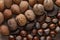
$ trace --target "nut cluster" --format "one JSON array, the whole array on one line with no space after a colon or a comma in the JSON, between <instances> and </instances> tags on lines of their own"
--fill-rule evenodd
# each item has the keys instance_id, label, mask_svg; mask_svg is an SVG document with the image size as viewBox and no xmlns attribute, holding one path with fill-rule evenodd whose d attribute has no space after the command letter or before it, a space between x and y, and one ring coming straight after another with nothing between
<instances>
[{"instance_id":1,"label":"nut cluster","mask_svg":"<svg viewBox=\"0 0 60 40\"><path fill-rule=\"evenodd\" d=\"M4 36L8 36L8 39L11 40L54 40L54 39L60 30L60 0L54 0L56 1L52 0L0 0L0 34ZM3 40L3 38L1 39Z\"/></svg>"}]
</instances>

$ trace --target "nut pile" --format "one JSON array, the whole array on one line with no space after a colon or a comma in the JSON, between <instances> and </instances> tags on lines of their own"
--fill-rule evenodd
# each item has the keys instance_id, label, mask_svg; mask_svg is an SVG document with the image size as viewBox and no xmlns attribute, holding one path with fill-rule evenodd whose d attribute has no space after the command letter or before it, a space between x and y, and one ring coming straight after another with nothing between
<instances>
[{"instance_id":1,"label":"nut pile","mask_svg":"<svg viewBox=\"0 0 60 40\"><path fill-rule=\"evenodd\" d=\"M0 0L0 34L6 36L8 36L8 40L55 40L56 35L57 35L60 30L60 0Z\"/></svg>"}]
</instances>

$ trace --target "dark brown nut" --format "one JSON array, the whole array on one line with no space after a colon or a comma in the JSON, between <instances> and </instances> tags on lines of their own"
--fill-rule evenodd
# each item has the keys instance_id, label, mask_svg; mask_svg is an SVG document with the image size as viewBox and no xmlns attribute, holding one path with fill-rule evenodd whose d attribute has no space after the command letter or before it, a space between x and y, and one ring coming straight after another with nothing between
<instances>
[{"instance_id":1,"label":"dark brown nut","mask_svg":"<svg viewBox=\"0 0 60 40\"><path fill-rule=\"evenodd\" d=\"M45 40L45 36L43 36L39 39L41 40Z\"/></svg>"},{"instance_id":2,"label":"dark brown nut","mask_svg":"<svg viewBox=\"0 0 60 40\"><path fill-rule=\"evenodd\" d=\"M48 24L47 23L43 23L42 26L42 28L47 28Z\"/></svg>"},{"instance_id":3,"label":"dark brown nut","mask_svg":"<svg viewBox=\"0 0 60 40\"><path fill-rule=\"evenodd\" d=\"M44 6L45 10L52 10L54 5L52 0L44 0Z\"/></svg>"},{"instance_id":4,"label":"dark brown nut","mask_svg":"<svg viewBox=\"0 0 60 40\"><path fill-rule=\"evenodd\" d=\"M49 28L50 26L50 29L53 29L57 26L54 24L50 24Z\"/></svg>"},{"instance_id":5,"label":"dark brown nut","mask_svg":"<svg viewBox=\"0 0 60 40\"><path fill-rule=\"evenodd\" d=\"M24 37L23 40L27 40L27 37Z\"/></svg>"},{"instance_id":6,"label":"dark brown nut","mask_svg":"<svg viewBox=\"0 0 60 40\"><path fill-rule=\"evenodd\" d=\"M56 2L56 5L60 6L60 0L56 0L55 4Z\"/></svg>"},{"instance_id":7,"label":"dark brown nut","mask_svg":"<svg viewBox=\"0 0 60 40\"><path fill-rule=\"evenodd\" d=\"M18 14L20 15L16 16L16 20L19 25L19 26L23 26L27 23L27 19L26 18L23 14Z\"/></svg>"},{"instance_id":8,"label":"dark brown nut","mask_svg":"<svg viewBox=\"0 0 60 40\"><path fill-rule=\"evenodd\" d=\"M27 32L24 30L23 29L20 33L20 35L24 37L27 36Z\"/></svg>"},{"instance_id":9,"label":"dark brown nut","mask_svg":"<svg viewBox=\"0 0 60 40\"><path fill-rule=\"evenodd\" d=\"M9 38L9 40L15 40L14 36L12 35L10 35Z\"/></svg>"},{"instance_id":10,"label":"dark brown nut","mask_svg":"<svg viewBox=\"0 0 60 40\"><path fill-rule=\"evenodd\" d=\"M47 35L46 40L52 40L52 37L48 36Z\"/></svg>"},{"instance_id":11,"label":"dark brown nut","mask_svg":"<svg viewBox=\"0 0 60 40\"><path fill-rule=\"evenodd\" d=\"M22 0L13 0L14 3L19 4L21 1Z\"/></svg>"},{"instance_id":12,"label":"dark brown nut","mask_svg":"<svg viewBox=\"0 0 60 40\"><path fill-rule=\"evenodd\" d=\"M57 17L60 19L60 13L58 13Z\"/></svg>"},{"instance_id":13,"label":"dark brown nut","mask_svg":"<svg viewBox=\"0 0 60 40\"><path fill-rule=\"evenodd\" d=\"M4 7L4 0L0 0L0 11L3 11Z\"/></svg>"},{"instance_id":14,"label":"dark brown nut","mask_svg":"<svg viewBox=\"0 0 60 40\"><path fill-rule=\"evenodd\" d=\"M10 8L12 4L12 0L4 0L5 7Z\"/></svg>"},{"instance_id":15,"label":"dark brown nut","mask_svg":"<svg viewBox=\"0 0 60 40\"><path fill-rule=\"evenodd\" d=\"M22 12L26 11L28 9L29 5L27 1L21 1L21 3L19 5Z\"/></svg>"},{"instance_id":16,"label":"dark brown nut","mask_svg":"<svg viewBox=\"0 0 60 40\"><path fill-rule=\"evenodd\" d=\"M32 40L33 38L34 37L30 34L27 35L28 40Z\"/></svg>"},{"instance_id":17,"label":"dark brown nut","mask_svg":"<svg viewBox=\"0 0 60 40\"><path fill-rule=\"evenodd\" d=\"M59 27L60 25L60 20L58 23Z\"/></svg>"},{"instance_id":18,"label":"dark brown nut","mask_svg":"<svg viewBox=\"0 0 60 40\"><path fill-rule=\"evenodd\" d=\"M13 4L11 7L12 12L15 14L20 14L20 9L18 5L17 4Z\"/></svg>"},{"instance_id":19,"label":"dark brown nut","mask_svg":"<svg viewBox=\"0 0 60 40\"><path fill-rule=\"evenodd\" d=\"M44 0L36 0L39 2L37 3L43 4Z\"/></svg>"},{"instance_id":20,"label":"dark brown nut","mask_svg":"<svg viewBox=\"0 0 60 40\"><path fill-rule=\"evenodd\" d=\"M37 30L35 29L32 30L32 35L37 35Z\"/></svg>"},{"instance_id":21,"label":"dark brown nut","mask_svg":"<svg viewBox=\"0 0 60 40\"><path fill-rule=\"evenodd\" d=\"M7 19L12 17L12 11L9 9L5 9L3 14L6 20Z\"/></svg>"},{"instance_id":22,"label":"dark brown nut","mask_svg":"<svg viewBox=\"0 0 60 40\"><path fill-rule=\"evenodd\" d=\"M35 15L33 11L32 10L28 10L25 12L25 16L26 16L28 20L33 21L35 19Z\"/></svg>"},{"instance_id":23,"label":"dark brown nut","mask_svg":"<svg viewBox=\"0 0 60 40\"><path fill-rule=\"evenodd\" d=\"M47 22L51 22L51 18L50 17L46 17L45 21Z\"/></svg>"},{"instance_id":24,"label":"dark brown nut","mask_svg":"<svg viewBox=\"0 0 60 40\"><path fill-rule=\"evenodd\" d=\"M1 31L2 35L9 35L9 31L8 26L4 25L1 26Z\"/></svg>"},{"instance_id":25,"label":"dark brown nut","mask_svg":"<svg viewBox=\"0 0 60 40\"><path fill-rule=\"evenodd\" d=\"M33 12L34 11L36 15L40 15L44 14L44 8L42 4L35 4L33 8Z\"/></svg>"},{"instance_id":26,"label":"dark brown nut","mask_svg":"<svg viewBox=\"0 0 60 40\"><path fill-rule=\"evenodd\" d=\"M38 40L40 39L36 36L32 39L34 40Z\"/></svg>"},{"instance_id":27,"label":"dark brown nut","mask_svg":"<svg viewBox=\"0 0 60 40\"><path fill-rule=\"evenodd\" d=\"M38 1L35 0L28 0L30 5L32 6Z\"/></svg>"},{"instance_id":28,"label":"dark brown nut","mask_svg":"<svg viewBox=\"0 0 60 40\"><path fill-rule=\"evenodd\" d=\"M44 31L46 35L48 35L50 31L50 29L45 29Z\"/></svg>"},{"instance_id":29,"label":"dark brown nut","mask_svg":"<svg viewBox=\"0 0 60 40\"><path fill-rule=\"evenodd\" d=\"M4 17L1 11L0 13L0 23L1 25L4 20Z\"/></svg>"},{"instance_id":30,"label":"dark brown nut","mask_svg":"<svg viewBox=\"0 0 60 40\"><path fill-rule=\"evenodd\" d=\"M17 40L22 40L22 37L21 36L17 36L16 39Z\"/></svg>"},{"instance_id":31,"label":"dark brown nut","mask_svg":"<svg viewBox=\"0 0 60 40\"><path fill-rule=\"evenodd\" d=\"M58 25L55 30L57 33L60 31L60 27Z\"/></svg>"},{"instance_id":32,"label":"dark brown nut","mask_svg":"<svg viewBox=\"0 0 60 40\"><path fill-rule=\"evenodd\" d=\"M43 30L41 29L39 29L38 32L39 35L43 35Z\"/></svg>"},{"instance_id":33,"label":"dark brown nut","mask_svg":"<svg viewBox=\"0 0 60 40\"><path fill-rule=\"evenodd\" d=\"M17 28L17 24L14 18L12 18L8 20L8 25L10 28L10 30L16 30Z\"/></svg>"},{"instance_id":34,"label":"dark brown nut","mask_svg":"<svg viewBox=\"0 0 60 40\"><path fill-rule=\"evenodd\" d=\"M59 19L56 18L52 19L53 24L54 23L57 23L59 21L57 20Z\"/></svg>"}]
</instances>

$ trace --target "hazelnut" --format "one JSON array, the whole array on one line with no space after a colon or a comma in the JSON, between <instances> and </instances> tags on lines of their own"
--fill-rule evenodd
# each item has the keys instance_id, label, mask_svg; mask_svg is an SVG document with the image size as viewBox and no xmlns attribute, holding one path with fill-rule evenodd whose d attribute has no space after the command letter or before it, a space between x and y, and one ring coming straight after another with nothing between
<instances>
[{"instance_id":1,"label":"hazelnut","mask_svg":"<svg viewBox=\"0 0 60 40\"><path fill-rule=\"evenodd\" d=\"M54 5L52 0L44 0L44 6L45 10L53 10L53 7Z\"/></svg>"},{"instance_id":2,"label":"hazelnut","mask_svg":"<svg viewBox=\"0 0 60 40\"><path fill-rule=\"evenodd\" d=\"M20 9L18 5L17 4L13 4L11 7L12 12L15 14L20 14Z\"/></svg>"},{"instance_id":3,"label":"hazelnut","mask_svg":"<svg viewBox=\"0 0 60 40\"><path fill-rule=\"evenodd\" d=\"M21 3L19 5L22 12L26 11L28 9L29 5L27 1L21 1Z\"/></svg>"},{"instance_id":4,"label":"hazelnut","mask_svg":"<svg viewBox=\"0 0 60 40\"><path fill-rule=\"evenodd\" d=\"M28 40L32 40L33 38L34 37L30 34L27 35Z\"/></svg>"},{"instance_id":5,"label":"hazelnut","mask_svg":"<svg viewBox=\"0 0 60 40\"><path fill-rule=\"evenodd\" d=\"M47 28L48 24L47 23L43 23L42 26L42 28Z\"/></svg>"},{"instance_id":6,"label":"hazelnut","mask_svg":"<svg viewBox=\"0 0 60 40\"><path fill-rule=\"evenodd\" d=\"M33 11L32 10L28 10L25 12L25 16L26 16L28 20L33 21L35 19L35 15Z\"/></svg>"},{"instance_id":7,"label":"hazelnut","mask_svg":"<svg viewBox=\"0 0 60 40\"><path fill-rule=\"evenodd\" d=\"M2 12L0 12L0 23L1 25L4 20L4 17Z\"/></svg>"},{"instance_id":8,"label":"hazelnut","mask_svg":"<svg viewBox=\"0 0 60 40\"><path fill-rule=\"evenodd\" d=\"M16 30L17 28L17 24L14 18L12 18L8 20L8 25L10 28L10 30Z\"/></svg>"},{"instance_id":9,"label":"hazelnut","mask_svg":"<svg viewBox=\"0 0 60 40\"><path fill-rule=\"evenodd\" d=\"M40 39L36 36L32 39L34 40L38 40Z\"/></svg>"},{"instance_id":10,"label":"hazelnut","mask_svg":"<svg viewBox=\"0 0 60 40\"><path fill-rule=\"evenodd\" d=\"M20 33L20 35L24 37L27 36L27 32L24 30L23 29Z\"/></svg>"},{"instance_id":11,"label":"hazelnut","mask_svg":"<svg viewBox=\"0 0 60 40\"><path fill-rule=\"evenodd\" d=\"M47 22L51 22L51 18L50 17L46 17L45 21Z\"/></svg>"},{"instance_id":12,"label":"hazelnut","mask_svg":"<svg viewBox=\"0 0 60 40\"><path fill-rule=\"evenodd\" d=\"M5 7L10 8L12 4L12 0L4 0Z\"/></svg>"},{"instance_id":13,"label":"hazelnut","mask_svg":"<svg viewBox=\"0 0 60 40\"><path fill-rule=\"evenodd\" d=\"M17 40L22 40L22 37L21 36L17 36L16 39Z\"/></svg>"},{"instance_id":14,"label":"hazelnut","mask_svg":"<svg viewBox=\"0 0 60 40\"><path fill-rule=\"evenodd\" d=\"M58 23L59 27L60 25L60 20Z\"/></svg>"},{"instance_id":15,"label":"hazelnut","mask_svg":"<svg viewBox=\"0 0 60 40\"><path fill-rule=\"evenodd\" d=\"M56 5L60 6L60 0L57 0L55 1Z\"/></svg>"},{"instance_id":16,"label":"hazelnut","mask_svg":"<svg viewBox=\"0 0 60 40\"><path fill-rule=\"evenodd\" d=\"M9 35L9 31L8 26L4 25L1 26L1 31L2 35Z\"/></svg>"},{"instance_id":17,"label":"hazelnut","mask_svg":"<svg viewBox=\"0 0 60 40\"><path fill-rule=\"evenodd\" d=\"M27 40L27 37L24 37L23 40Z\"/></svg>"},{"instance_id":18,"label":"hazelnut","mask_svg":"<svg viewBox=\"0 0 60 40\"><path fill-rule=\"evenodd\" d=\"M36 0L39 2L37 3L43 4L44 0Z\"/></svg>"},{"instance_id":19,"label":"hazelnut","mask_svg":"<svg viewBox=\"0 0 60 40\"><path fill-rule=\"evenodd\" d=\"M52 40L52 39L49 35L48 37L47 35L46 40Z\"/></svg>"},{"instance_id":20,"label":"hazelnut","mask_svg":"<svg viewBox=\"0 0 60 40\"><path fill-rule=\"evenodd\" d=\"M36 0L28 0L30 5L33 6L36 2Z\"/></svg>"},{"instance_id":21,"label":"hazelnut","mask_svg":"<svg viewBox=\"0 0 60 40\"><path fill-rule=\"evenodd\" d=\"M45 36L43 36L39 39L41 40L45 40Z\"/></svg>"},{"instance_id":22,"label":"hazelnut","mask_svg":"<svg viewBox=\"0 0 60 40\"><path fill-rule=\"evenodd\" d=\"M20 15L16 16L16 20L17 22L20 26L24 26L27 22L27 21L26 17L22 14L18 14Z\"/></svg>"},{"instance_id":23,"label":"hazelnut","mask_svg":"<svg viewBox=\"0 0 60 40\"><path fill-rule=\"evenodd\" d=\"M60 13L58 13L57 17L60 19Z\"/></svg>"},{"instance_id":24,"label":"hazelnut","mask_svg":"<svg viewBox=\"0 0 60 40\"><path fill-rule=\"evenodd\" d=\"M53 29L57 26L54 24L50 24L49 28L50 27L52 29Z\"/></svg>"},{"instance_id":25,"label":"hazelnut","mask_svg":"<svg viewBox=\"0 0 60 40\"><path fill-rule=\"evenodd\" d=\"M3 14L6 20L7 19L12 17L12 11L9 9L5 9Z\"/></svg>"},{"instance_id":26,"label":"hazelnut","mask_svg":"<svg viewBox=\"0 0 60 40\"><path fill-rule=\"evenodd\" d=\"M4 7L4 0L0 0L0 11L3 11Z\"/></svg>"},{"instance_id":27,"label":"hazelnut","mask_svg":"<svg viewBox=\"0 0 60 40\"><path fill-rule=\"evenodd\" d=\"M13 0L14 3L19 4L21 1L22 0Z\"/></svg>"},{"instance_id":28,"label":"hazelnut","mask_svg":"<svg viewBox=\"0 0 60 40\"><path fill-rule=\"evenodd\" d=\"M9 38L9 40L15 40L14 36L12 35L10 35Z\"/></svg>"},{"instance_id":29,"label":"hazelnut","mask_svg":"<svg viewBox=\"0 0 60 40\"><path fill-rule=\"evenodd\" d=\"M36 15L42 15L44 12L44 8L42 4L35 4L33 8L33 12L34 11Z\"/></svg>"},{"instance_id":30,"label":"hazelnut","mask_svg":"<svg viewBox=\"0 0 60 40\"><path fill-rule=\"evenodd\" d=\"M52 19L53 24L54 23L57 23L59 21L57 20L59 19L56 18Z\"/></svg>"}]
</instances>

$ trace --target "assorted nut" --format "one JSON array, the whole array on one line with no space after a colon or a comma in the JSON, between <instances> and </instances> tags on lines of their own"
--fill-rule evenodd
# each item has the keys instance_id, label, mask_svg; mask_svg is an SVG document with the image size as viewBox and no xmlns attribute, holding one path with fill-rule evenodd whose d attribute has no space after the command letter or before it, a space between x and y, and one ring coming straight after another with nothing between
<instances>
[{"instance_id":1,"label":"assorted nut","mask_svg":"<svg viewBox=\"0 0 60 40\"><path fill-rule=\"evenodd\" d=\"M1 35L0 37L1 39L0 40L4 40L2 39L8 40L56 40L54 39L56 36L60 31L60 0L0 0L0 35ZM6 37L7 35L7 39L6 39L5 35ZM1 37L1 36L5 36L4 37Z\"/></svg>"}]
</instances>

